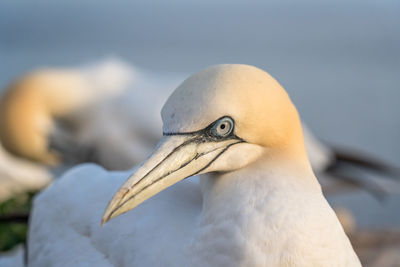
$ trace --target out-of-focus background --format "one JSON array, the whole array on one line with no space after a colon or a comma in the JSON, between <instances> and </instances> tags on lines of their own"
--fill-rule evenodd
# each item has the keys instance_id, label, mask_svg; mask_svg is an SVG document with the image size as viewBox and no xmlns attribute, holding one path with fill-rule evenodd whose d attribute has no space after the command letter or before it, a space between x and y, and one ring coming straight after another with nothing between
<instances>
[{"instance_id":1,"label":"out-of-focus background","mask_svg":"<svg viewBox=\"0 0 400 267\"><path fill-rule=\"evenodd\" d=\"M317 136L328 143L367 152L393 165L400 166L400 2L396 0L352 0L320 1L314 0L292 1L183 1L178 0L168 1L51 1L1 0L0 5L0 88L4 88L19 75L38 67L71 66L93 62L107 56L115 56L149 71L187 75L210 65L222 63L242 63L255 65L267 71L275 77L290 94L303 119ZM351 194L332 198L330 203L348 206L354 214L359 225L374 227L389 227L400 226L400 196L395 194L380 202L364 191L355 191Z\"/></svg>"}]
</instances>

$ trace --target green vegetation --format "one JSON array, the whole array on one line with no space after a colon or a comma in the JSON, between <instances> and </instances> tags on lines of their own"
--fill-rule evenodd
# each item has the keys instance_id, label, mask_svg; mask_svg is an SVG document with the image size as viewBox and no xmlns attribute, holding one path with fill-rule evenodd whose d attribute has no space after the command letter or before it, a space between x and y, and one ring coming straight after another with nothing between
<instances>
[{"instance_id":1,"label":"green vegetation","mask_svg":"<svg viewBox=\"0 0 400 267\"><path fill-rule=\"evenodd\" d=\"M24 193L26 194L19 195L0 204L0 251L5 251L11 249L18 244L25 242L27 234L28 227L26 219L31 207L33 197L35 193Z\"/></svg>"}]
</instances>

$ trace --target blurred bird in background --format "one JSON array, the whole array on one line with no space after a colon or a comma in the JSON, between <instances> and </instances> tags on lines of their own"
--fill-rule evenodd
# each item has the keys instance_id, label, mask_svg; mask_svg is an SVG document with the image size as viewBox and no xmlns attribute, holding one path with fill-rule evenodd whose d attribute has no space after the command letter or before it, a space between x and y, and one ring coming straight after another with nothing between
<instances>
[{"instance_id":1,"label":"blurred bird in background","mask_svg":"<svg viewBox=\"0 0 400 267\"><path fill-rule=\"evenodd\" d=\"M89 160L91 156L91 146L79 137L83 127L87 127L96 116L101 109L103 102L110 102L113 97L120 97L122 92L133 77L129 67L120 61L108 60L101 63L72 69L64 69L52 68L35 70L19 78L6 89L0 100L0 139L1 144L0 157L0 167L1 178L0 201L5 200L15 194L27 191L36 191L46 186L53 178L72 165ZM93 129L92 134L101 129Z\"/></svg>"}]
</instances>

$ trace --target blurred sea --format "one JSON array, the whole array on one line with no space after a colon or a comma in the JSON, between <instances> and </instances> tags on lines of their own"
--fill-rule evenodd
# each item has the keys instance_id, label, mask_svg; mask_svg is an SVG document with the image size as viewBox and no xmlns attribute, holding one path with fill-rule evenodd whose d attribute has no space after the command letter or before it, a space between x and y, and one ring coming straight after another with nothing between
<instances>
[{"instance_id":1,"label":"blurred sea","mask_svg":"<svg viewBox=\"0 0 400 267\"><path fill-rule=\"evenodd\" d=\"M14 77L39 66L74 66L99 60L105 56L114 55L149 70L189 74L209 65L221 63L241 63L252 64L267 70L287 89L298 108L303 119L318 136L329 143L358 149L380 157L400 167L400 2L396 0L386 1L355 0L323 1L312 0L302 1L191 1L176 0L170 1L56 1L0 0L0 88L4 88ZM381 204L364 192L359 192L330 200L335 204L345 203L356 213L358 222L363 225L400 225L400 195L394 195Z\"/></svg>"}]
</instances>

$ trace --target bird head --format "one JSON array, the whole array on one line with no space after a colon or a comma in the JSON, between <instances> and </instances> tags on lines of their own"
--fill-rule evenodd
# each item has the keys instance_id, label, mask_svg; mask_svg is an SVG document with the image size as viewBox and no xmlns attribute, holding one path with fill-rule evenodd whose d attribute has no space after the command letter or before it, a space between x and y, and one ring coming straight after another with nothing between
<instances>
[{"instance_id":1,"label":"bird head","mask_svg":"<svg viewBox=\"0 0 400 267\"><path fill-rule=\"evenodd\" d=\"M134 208L144 201L168 187L190 176L216 171L221 172L231 171L245 167L261 157L283 155L294 158L306 158L300 120L297 111L286 92L275 79L262 70L252 66L235 64L213 66L193 75L187 79L174 91L165 104L161 112L163 123L163 136L152 155L129 177L123 186L119 189L110 202L103 216L102 224L117 216Z\"/></svg>"}]
</instances>

